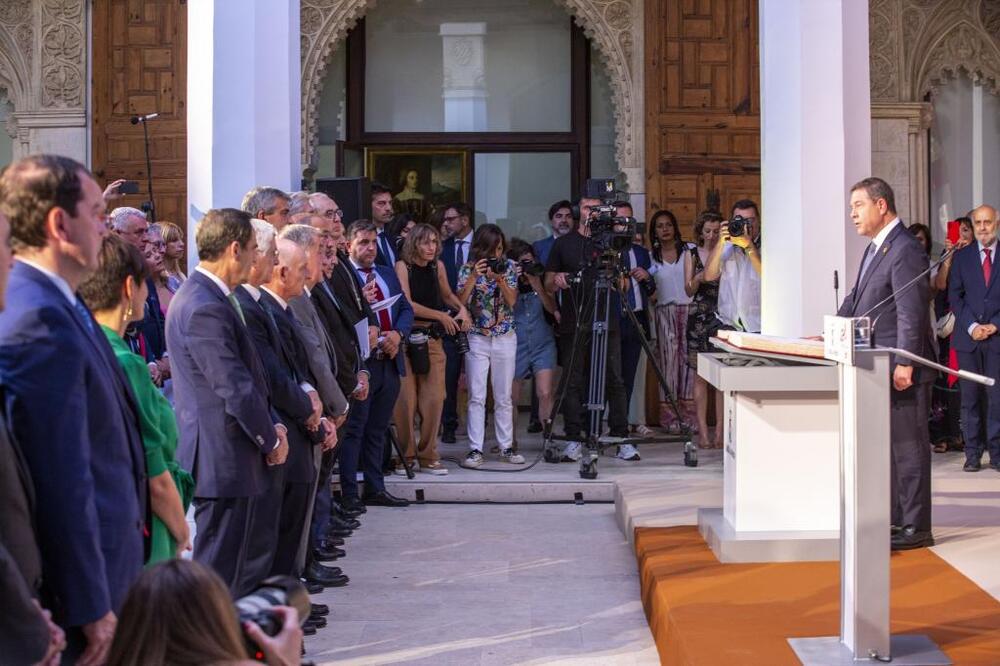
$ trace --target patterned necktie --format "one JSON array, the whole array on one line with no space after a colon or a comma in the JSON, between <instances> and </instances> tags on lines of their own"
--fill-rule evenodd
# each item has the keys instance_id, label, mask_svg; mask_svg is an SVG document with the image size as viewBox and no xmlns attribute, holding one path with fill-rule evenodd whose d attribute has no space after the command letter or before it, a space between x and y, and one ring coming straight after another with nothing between
<instances>
[{"instance_id":1,"label":"patterned necktie","mask_svg":"<svg viewBox=\"0 0 1000 666\"><path fill-rule=\"evenodd\" d=\"M985 283L988 287L990 283L992 267L991 254L991 249L987 248L982 251L986 254L982 264L983 272Z\"/></svg>"},{"instance_id":2,"label":"patterned necktie","mask_svg":"<svg viewBox=\"0 0 1000 666\"><path fill-rule=\"evenodd\" d=\"M74 307L81 317L89 332L92 334L94 333L94 326L92 317L90 312L79 297L76 297Z\"/></svg>"},{"instance_id":3,"label":"patterned necktie","mask_svg":"<svg viewBox=\"0 0 1000 666\"><path fill-rule=\"evenodd\" d=\"M463 240L456 240L455 266L456 268L461 267L464 263L464 255L462 246L466 242Z\"/></svg>"},{"instance_id":4,"label":"patterned necktie","mask_svg":"<svg viewBox=\"0 0 1000 666\"><path fill-rule=\"evenodd\" d=\"M236 296L234 292L231 291L227 296L228 300L231 302L244 326L246 326L246 320L244 314Z\"/></svg>"},{"instance_id":5,"label":"patterned necktie","mask_svg":"<svg viewBox=\"0 0 1000 666\"><path fill-rule=\"evenodd\" d=\"M380 302L384 300L385 296L379 285L373 272L373 268L369 267L360 269L365 272L366 278L366 284L374 282L377 301ZM387 308L383 308L377 314L381 332L387 332L392 330L391 320Z\"/></svg>"}]
</instances>

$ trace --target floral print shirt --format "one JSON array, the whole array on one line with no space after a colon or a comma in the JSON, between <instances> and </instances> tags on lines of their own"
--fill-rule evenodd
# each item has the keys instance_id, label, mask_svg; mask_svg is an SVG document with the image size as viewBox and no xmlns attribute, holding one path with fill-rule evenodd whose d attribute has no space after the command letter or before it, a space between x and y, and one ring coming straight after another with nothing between
<instances>
[{"instance_id":1,"label":"floral print shirt","mask_svg":"<svg viewBox=\"0 0 1000 666\"><path fill-rule=\"evenodd\" d=\"M457 281L457 292L462 291L470 277L475 276L475 286L466 304L472 318L471 333L487 336L502 336L514 330L514 320L513 309L507 305L499 286L496 282L474 272L474 263L468 262L459 269ZM499 279L504 280L510 288L516 289L517 279L512 261L506 260L507 269Z\"/></svg>"}]
</instances>

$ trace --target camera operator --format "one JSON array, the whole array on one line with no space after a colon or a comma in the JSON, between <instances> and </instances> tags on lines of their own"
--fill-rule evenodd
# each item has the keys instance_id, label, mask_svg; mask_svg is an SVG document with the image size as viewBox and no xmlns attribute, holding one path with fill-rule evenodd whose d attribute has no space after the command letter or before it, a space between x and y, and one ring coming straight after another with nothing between
<instances>
[{"instance_id":1,"label":"camera operator","mask_svg":"<svg viewBox=\"0 0 1000 666\"><path fill-rule=\"evenodd\" d=\"M731 209L730 219L721 224L720 240L710 256L704 272L704 282L719 280L719 295L717 315L723 328L756 333L761 331L760 305L761 300L760 214L757 204L752 200L744 199L736 202Z\"/></svg>"},{"instance_id":2,"label":"camera operator","mask_svg":"<svg viewBox=\"0 0 1000 666\"><path fill-rule=\"evenodd\" d=\"M533 376L535 391L538 397L540 419L547 420L552 418L554 374L557 362L557 352L553 332L546 318L546 312L558 322L559 316L554 298L543 286L544 268L537 260L532 246L518 238L512 238L507 257L516 262L516 271L518 275L518 296L514 307L515 329L517 333L517 348L512 396L514 407L514 424L516 433L517 409L522 381Z\"/></svg>"},{"instance_id":3,"label":"camera operator","mask_svg":"<svg viewBox=\"0 0 1000 666\"><path fill-rule=\"evenodd\" d=\"M492 380L494 407L494 424L501 461L513 464L524 464L524 458L513 451L513 431L511 389L514 376L517 346L517 338L514 328L513 308L517 297L515 265L504 257L505 236L496 224L485 224L478 228L474 235L468 261L458 270L458 300L467 305L472 318L469 340L469 351L466 355L466 371L469 387L468 435L471 449L463 463L465 467L476 468L482 465L485 423L485 407L488 375Z\"/></svg>"},{"instance_id":4,"label":"camera operator","mask_svg":"<svg viewBox=\"0 0 1000 666\"><path fill-rule=\"evenodd\" d=\"M448 284L443 262L439 259L441 243L438 231L428 224L421 224L408 231L395 268L403 293L412 305L415 318L405 359L405 374L401 379L401 388L393 414L400 444L408 463L412 463L420 471L434 475L446 475L448 470L441 464L437 448L439 429L445 397L445 356L441 337L468 330L471 317ZM427 366L421 368L410 359L422 345L414 345L414 334L426 335ZM420 417L419 443L415 435L414 419L418 412ZM445 307L452 307L457 314L454 318ZM401 465L396 468L397 473L406 474Z\"/></svg>"},{"instance_id":5,"label":"camera operator","mask_svg":"<svg viewBox=\"0 0 1000 666\"><path fill-rule=\"evenodd\" d=\"M560 301L560 338L568 343L560 347L563 376L561 384L566 387L563 402L564 429L567 443L562 453L562 461L578 461L582 456L582 437L587 426L585 406L590 363L590 344L595 311L594 297L597 268L590 262L595 250L591 237L591 223L597 217L593 209L601 204L600 199L583 197L579 201L580 221L578 228L555 240L546 264L545 287L552 295L562 292ZM606 365L606 394L609 407L608 420L610 435L614 437L627 437L627 398L621 372L620 321L615 314L619 308L618 294L612 290L609 309L608 346Z\"/></svg>"}]
</instances>

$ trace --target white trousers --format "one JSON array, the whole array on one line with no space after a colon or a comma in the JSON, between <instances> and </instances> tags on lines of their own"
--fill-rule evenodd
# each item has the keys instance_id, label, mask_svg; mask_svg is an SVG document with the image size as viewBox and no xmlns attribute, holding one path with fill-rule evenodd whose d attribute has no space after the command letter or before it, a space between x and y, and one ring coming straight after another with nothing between
<instances>
[{"instance_id":1,"label":"white trousers","mask_svg":"<svg viewBox=\"0 0 1000 666\"><path fill-rule=\"evenodd\" d=\"M485 408L487 393L487 377L491 377L494 407L494 423L497 442L502 450L512 447L513 441L513 410L511 396L511 389L515 371L517 340L515 332L511 331L505 335L493 337L470 333L468 337L470 350L465 356L465 369L469 390L469 410L467 430L471 448L479 451L483 450L485 423Z\"/></svg>"}]
</instances>

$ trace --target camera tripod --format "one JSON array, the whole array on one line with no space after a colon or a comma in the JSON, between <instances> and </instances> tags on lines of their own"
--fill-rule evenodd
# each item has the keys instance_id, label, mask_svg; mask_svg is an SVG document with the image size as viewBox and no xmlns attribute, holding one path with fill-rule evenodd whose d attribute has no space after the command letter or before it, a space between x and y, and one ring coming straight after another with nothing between
<instances>
[{"instance_id":1,"label":"camera tripod","mask_svg":"<svg viewBox=\"0 0 1000 666\"><path fill-rule=\"evenodd\" d=\"M589 412L589 430L585 441L586 449L581 459L579 473L581 478L597 479L597 461L604 444L601 438L606 399L607 358L612 290L619 291L615 286L615 281L624 276L615 253L612 257L602 257L597 269L594 290L594 313L590 345L591 359L589 374L587 408ZM684 462L686 466L697 467L697 449L691 440L691 431L689 426L683 423L677 402L656 359L645 333L623 294L620 303L623 311L636 329L641 346L664 394L683 429L679 434L658 437L614 439L617 444L635 444L684 442ZM558 462L561 454L550 444L553 439L564 439L551 434L552 419L546 423L545 444L545 461ZM571 357L571 365L564 370L562 395L572 374L572 364L577 361L575 348Z\"/></svg>"}]
</instances>

